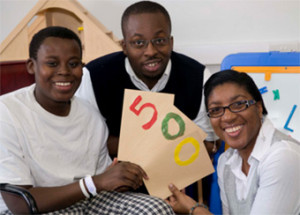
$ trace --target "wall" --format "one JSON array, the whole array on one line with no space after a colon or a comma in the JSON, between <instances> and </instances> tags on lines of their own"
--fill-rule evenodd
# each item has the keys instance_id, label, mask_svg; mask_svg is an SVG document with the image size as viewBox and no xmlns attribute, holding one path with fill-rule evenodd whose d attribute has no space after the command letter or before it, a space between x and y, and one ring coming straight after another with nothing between
<instances>
[{"instance_id":1,"label":"wall","mask_svg":"<svg viewBox=\"0 0 300 215\"><path fill-rule=\"evenodd\" d=\"M278 50L281 51L300 51L300 0L188 0L160 0L159 3L166 7L170 14L173 24L173 33L175 45L174 49L180 51L197 59L208 66L212 72L219 70L222 59L227 55L231 53L242 52L262 52ZM133 0L78 0L84 7L98 19L119 38L122 38L120 26L121 15L125 8L134 2ZM0 0L0 41L2 42L5 38L26 15L36 3L39 0Z\"/></svg>"}]
</instances>

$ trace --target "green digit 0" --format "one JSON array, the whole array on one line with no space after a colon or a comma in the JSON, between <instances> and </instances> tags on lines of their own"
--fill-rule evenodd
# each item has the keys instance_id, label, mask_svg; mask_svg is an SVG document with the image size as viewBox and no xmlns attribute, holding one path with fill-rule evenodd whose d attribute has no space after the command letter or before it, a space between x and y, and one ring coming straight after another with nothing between
<instances>
[{"instance_id":1,"label":"green digit 0","mask_svg":"<svg viewBox=\"0 0 300 215\"><path fill-rule=\"evenodd\" d=\"M183 135L185 131L185 124L183 120L178 114L170 112L166 116L163 120L161 129L163 134L165 138L169 140L173 140L177 138L178 137ZM179 130L177 134L173 135L169 134L168 129L168 123L171 118L172 120L172 118L177 122L179 126Z\"/></svg>"}]
</instances>

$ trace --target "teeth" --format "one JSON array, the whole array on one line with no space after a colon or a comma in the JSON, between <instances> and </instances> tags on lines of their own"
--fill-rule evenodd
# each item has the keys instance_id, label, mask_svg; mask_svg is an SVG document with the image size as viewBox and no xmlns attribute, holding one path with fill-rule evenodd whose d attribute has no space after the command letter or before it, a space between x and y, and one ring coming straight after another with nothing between
<instances>
[{"instance_id":1,"label":"teeth","mask_svg":"<svg viewBox=\"0 0 300 215\"><path fill-rule=\"evenodd\" d=\"M229 133L237 131L241 129L243 127L241 126L235 126L237 127L226 128L225 131Z\"/></svg>"},{"instance_id":2,"label":"teeth","mask_svg":"<svg viewBox=\"0 0 300 215\"><path fill-rule=\"evenodd\" d=\"M68 82L56 82L55 84L59 86L68 86L72 83Z\"/></svg>"},{"instance_id":3,"label":"teeth","mask_svg":"<svg viewBox=\"0 0 300 215\"><path fill-rule=\"evenodd\" d=\"M152 63L148 64L149 67L153 67L157 65L157 63Z\"/></svg>"}]
</instances>

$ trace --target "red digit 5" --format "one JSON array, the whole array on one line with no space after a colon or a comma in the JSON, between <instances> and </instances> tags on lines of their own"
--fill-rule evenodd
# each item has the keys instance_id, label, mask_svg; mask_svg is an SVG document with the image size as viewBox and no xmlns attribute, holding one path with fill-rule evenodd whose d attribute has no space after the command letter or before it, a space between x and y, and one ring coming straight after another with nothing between
<instances>
[{"instance_id":1,"label":"red digit 5","mask_svg":"<svg viewBox=\"0 0 300 215\"><path fill-rule=\"evenodd\" d=\"M155 107L152 103L146 103L142 105L139 109L136 109L136 106L141 102L142 98L141 96L138 96L131 105L130 108L130 110L136 114L138 116L144 108L148 107L153 108L154 112L152 117L150 121L143 125L142 128L146 130L149 129L150 129L157 119L157 111Z\"/></svg>"}]
</instances>

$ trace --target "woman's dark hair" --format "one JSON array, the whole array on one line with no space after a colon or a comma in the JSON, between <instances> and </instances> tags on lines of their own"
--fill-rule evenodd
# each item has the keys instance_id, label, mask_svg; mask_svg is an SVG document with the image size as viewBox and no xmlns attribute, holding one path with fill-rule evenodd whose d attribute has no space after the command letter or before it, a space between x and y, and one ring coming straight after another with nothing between
<instances>
[{"instance_id":1,"label":"woman's dark hair","mask_svg":"<svg viewBox=\"0 0 300 215\"><path fill-rule=\"evenodd\" d=\"M41 45L46 38L51 37L55 37L65 39L74 39L78 44L80 48L80 55L82 58L82 45L80 40L78 36L74 32L67 28L58 26L49 26L51 27L47 27L41 30L34 35L30 43L29 50L29 54L30 58L37 59L37 53Z\"/></svg>"},{"instance_id":2,"label":"woman's dark hair","mask_svg":"<svg viewBox=\"0 0 300 215\"><path fill-rule=\"evenodd\" d=\"M125 36L125 27L127 23L129 16L132 15L146 13L162 13L165 17L167 21L171 32L171 20L169 14L165 8L161 5L155 2L149 1L140 1L129 6L124 12L122 16L121 23L121 25L123 36Z\"/></svg>"},{"instance_id":3,"label":"woman's dark hair","mask_svg":"<svg viewBox=\"0 0 300 215\"><path fill-rule=\"evenodd\" d=\"M260 92L258 88L253 80L248 74L240 72L238 72L234 70L225 70L213 74L207 81L204 86L205 106L207 111L208 107L208 99L212 91L216 86L221 85L225 83L233 83L238 85L242 87L252 96L254 100L258 102L261 101L263 109L263 115L267 115L267 110L265 106Z\"/></svg>"}]
</instances>

